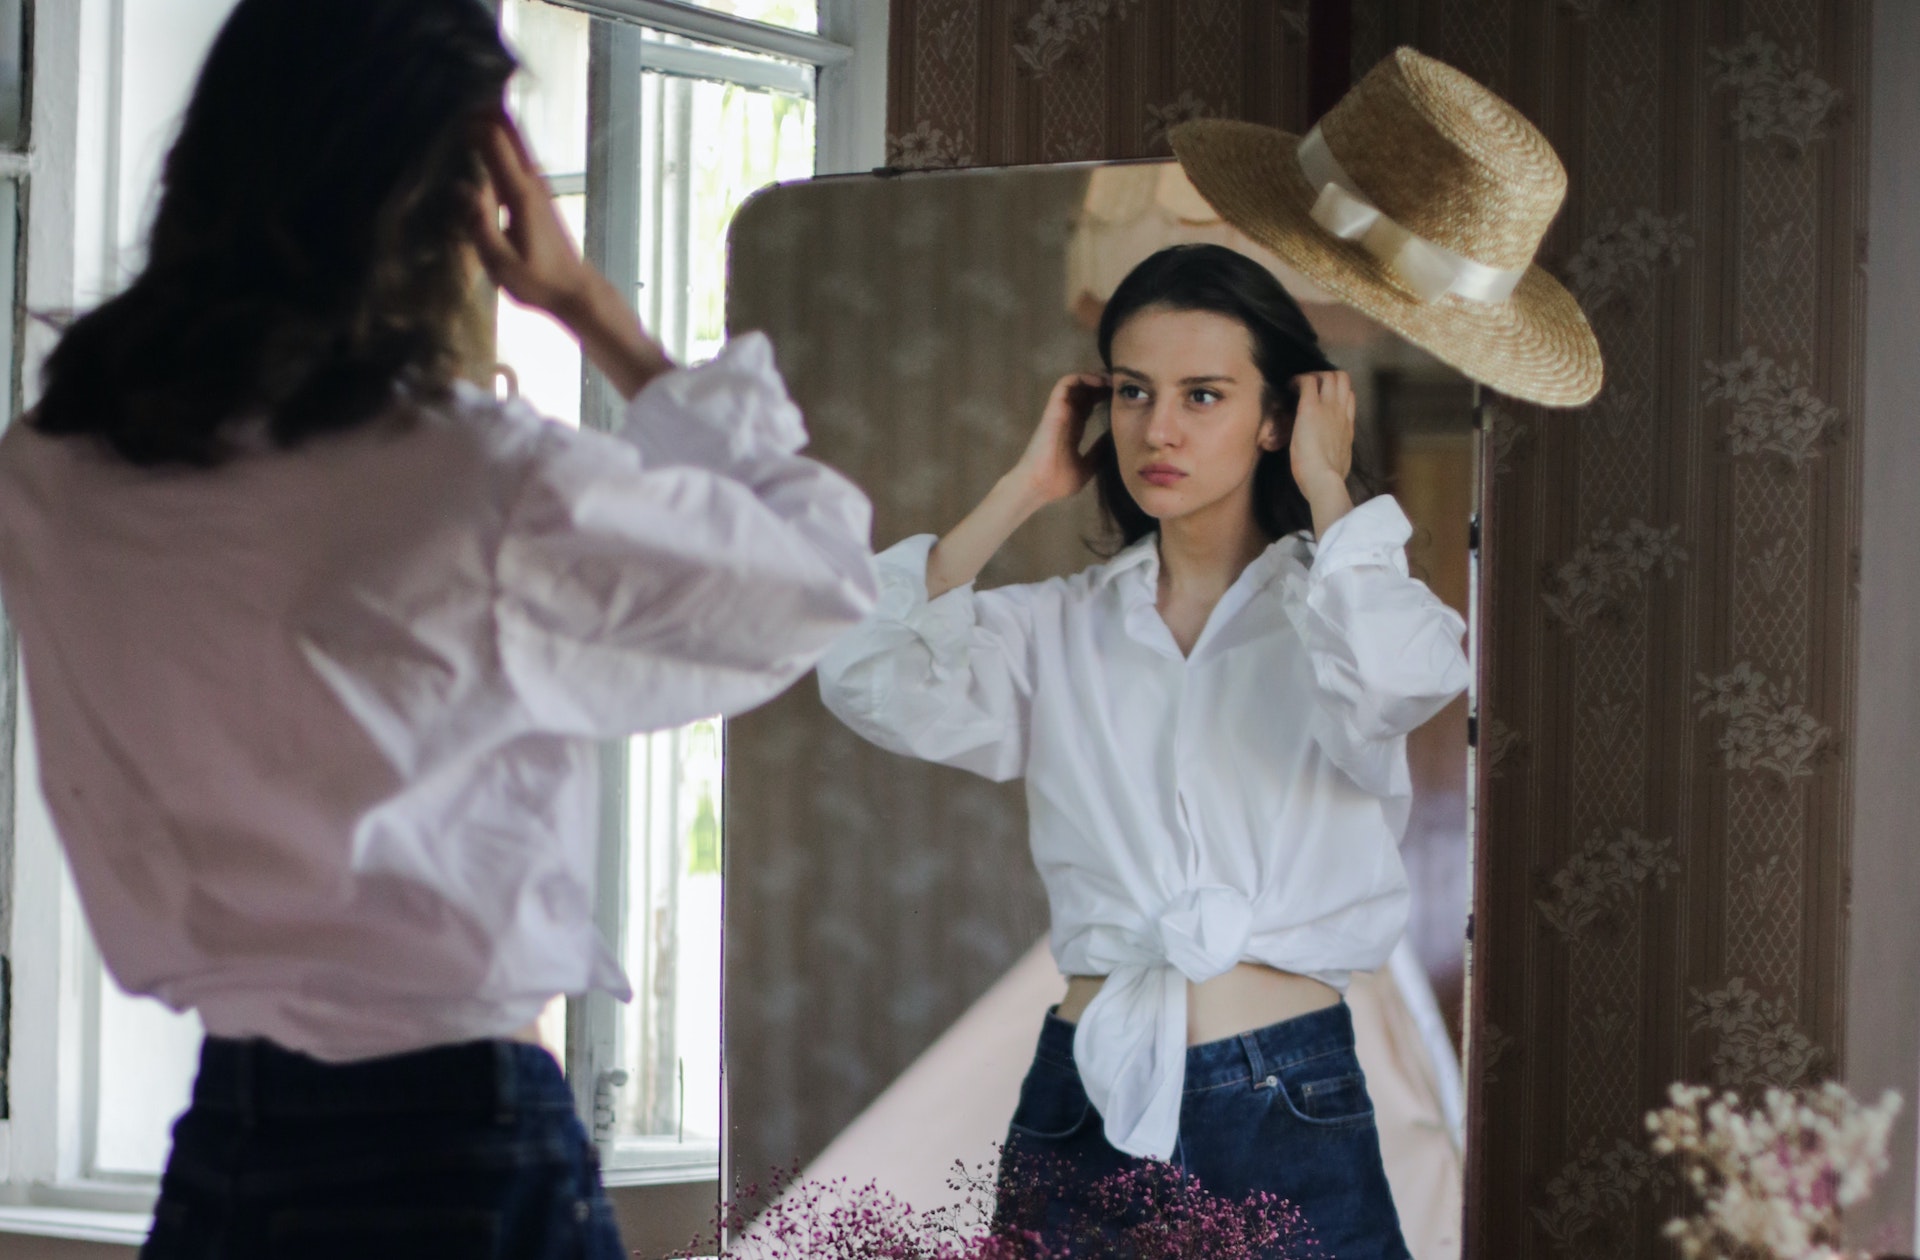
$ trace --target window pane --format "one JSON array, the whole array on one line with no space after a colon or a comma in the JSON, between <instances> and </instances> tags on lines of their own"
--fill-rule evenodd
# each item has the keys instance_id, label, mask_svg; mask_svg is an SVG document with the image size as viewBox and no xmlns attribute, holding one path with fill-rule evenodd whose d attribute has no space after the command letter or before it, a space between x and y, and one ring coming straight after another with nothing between
<instances>
[{"instance_id":1,"label":"window pane","mask_svg":"<svg viewBox=\"0 0 1920 1260\"><path fill-rule=\"evenodd\" d=\"M538 0L512 0L502 8L503 32L523 63L510 88L510 103L537 160L552 175L583 174L587 164L587 69L591 19L585 14L548 5Z\"/></svg>"},{"instance_id":2,"label":"window pane","mask_svg":"<svg viewBox=\"0 0 1920 1260\"><path fill-rule=\"evenodd\" d=\"M637 994L622 1014L626 1087L616 1093L616 1137L662 1137L690 1143L713 1143L719 1136L719 1050L721 978L721 723L712 719L680 730L636 738L629 745L630 784L628 922L626 964Z\"/></svg>"},{"instance_id":3,"label":"window pane","mask_svg":"<svg viewBox=\"0 0 1920 1260\"><path fill-rule=\"evenodd\" d=\"M0 0L0 147L18 149L25 147L25 111L26 89L24 70L26 61L24 0Z\"/></svg>"},{"instance_id":4,"label":"window pane","mask_svg":"<svg viewBox=\"0 0 1920 1260\"><path fill-rule=\"evenodd\" d=\"M809 177L814 169L815 113L812 101L794 95L651 73L643 76L643 158L641 248L644 318L671 351L691 363L716 354L724 337L726 233L732 217L748 196L770 183Z\"/></svg>"},{"instance_id":5,"label":"window pane","mask_svg":"<svg viewBox=\"0 0 1920 1260\"><path fill-rule=\"evenodd\" d=\"M819 25L817 0L695 0L701 7L768 24L814 33L818 33Z\"/></svg>"},{"instance_id":6,"label":"window pane","mask_svg":"<svg viewBox=\"0 0 1920 1260\"><path fill-rule=\"evenodd\" d=\"M202 1035L196 1016L176 1014L153 1000L128 997L100 969L97 973L99 997L86 1014L97 1052L91 1100L88 1174L158 1176L165 1162L172 1122L188 1102ZM206 52L237 0L144 0L122 6L118 93L117 204L109 207L123 272L105 278L111 288L125 281L139 264L140 247L157 192L161 163L171 144ZM0 219L12 222L12 210L0 208ZM12 33L0 27L0 41L10 41ZM106 295L84 294L83 302Z\"/></svg>"},{"instance_id":7,"label":"window pane","mask_svg":"<svg viewBox=\"0 0 1920 1260\"><path fill-rule=\"evenodd\" d=\"M734 214L749 195L772 182L810 177L814 168L814 110L812 102L799 98L711 83L693 83L693 230L690 282L693 302L687 351L690 359L703 359L717 352L724 337L726 232Z\"/></svg>"},{"instance_id":8,"label":"window pane","mask_svg":"<svg viewBox=\"0 0 1920 1260\"><path fill-rule=\"evenodd\" d=\"M142 0L119 7L124 11L119 90L119 203L115 210L122 274L108 277L108 284L115 288L129 280L142 264L142 247L157 198L162 163L175 138L203 60L237 0Z\"/></svg>"},{"instance_id":9,"label":"window pane","mask_svg":"<svg viewBox=\"0 0 1920 1260\"><path fill-rule=\"evenodd\" d=\"M615 1094L616 1137L692 1143L717 1143L720 1117L721 881L723 732L718 720L631 740L626 963L637 997L622 1016L622 1061L629 1083ZM814 169L815 121L813 102L800 95L648 71L642 78L642 161L640 244L643 319L677 357L688 363L713 357L724 340L726 234L732 218L746 198L769 183L809 177ZM767 17L774 4L741 4L742 16Z\"/></svg>"},{"instance_id":10,"label":"window pane","mask_svg":"<svg viewBox=\"0 0 1920 1260\"><path fill-rule=\"evenodd\" d=\"M158 1176L163 1169L169 1147L172 1123L187 1106L202 1036L200 1021L192 1014L176 1014L153 999L129 997L103 975L97 1013L99 1040L98 1087L95 1099L93 1174Z\"/></svg>"}]
</instances>

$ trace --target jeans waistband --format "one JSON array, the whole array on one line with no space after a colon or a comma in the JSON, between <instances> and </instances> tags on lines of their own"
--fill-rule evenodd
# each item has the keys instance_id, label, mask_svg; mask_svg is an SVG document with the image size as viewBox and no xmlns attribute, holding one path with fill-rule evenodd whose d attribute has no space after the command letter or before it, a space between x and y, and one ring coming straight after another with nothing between
<instances>
[{"instance_id":1,"label":"jeans waistband","mask_svg":"<svg viewBox=\"0 0 1920 1260\"><path fill-rule=\"evenodd\" d=\"M570 1111L574 1103L558 1065L545 1049L528 1043L508 1040L481 1040L349 1063L328 1063L263 1040L209 1037L204 1040L192 1098L195 1108L239 1113L243 1119L311 1119L421 1114L491 1116L505 1122L521 1111Z\"/></svg>"},{"instance_id":2,"label":"jeans waistband","mask_svg":"<svg viewBox=\"0 0 1920 1260\"><path fill-rule=\"evenodd\" d=\"M1275 1071L1325 1055L1353 1051L1355 1043L1351 1011L1344 1000L1333 1005L1228 1038L1188 1047L1185 1068L1185 1090L1191 1091L1249 1079L1259 1080ZM1064 1066L1073 1066L1073 1043L1077 1026L1049 1012L1042 1029L1037 1054Z\"/></svg>"}]
</instances>

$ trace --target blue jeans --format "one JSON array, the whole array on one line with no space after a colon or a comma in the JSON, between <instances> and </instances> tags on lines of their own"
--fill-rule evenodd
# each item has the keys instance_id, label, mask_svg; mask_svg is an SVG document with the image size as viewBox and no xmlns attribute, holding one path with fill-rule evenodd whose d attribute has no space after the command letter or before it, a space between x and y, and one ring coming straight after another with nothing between
<instances>
[{"instance_id":1,"label":"blue jeans","mask_svg":"<svg viewBox=\"0 0 1920 1260\"><path fill-rule=\"evenodd\" d=\"M1342 1003L1241 1035L1188 1048L1178 1143L1169 1162L1197 1179L1202 1189L1217 1197L1241 1201L1260 1191L1277 1195L1299 1209L1324 1253L1336 1260L1407 1260L1408 1255L1384 1169L1371 1101L1355 1051L1351 1011ZM1045 1242L1066 1243L1076 1197L1102 1179L1144 1162L1120 1152L1105 1139L1101 1118L1088 1099L1073 1058L1074 1025L1049 1014L1006 1139L1002 1164L1000 1225L1036 1226ZM1044 1204L1026 1203L1026 1220L1011 1221L1008 1205L1022 1190L1008 1180L1008 1168L1045 1178Z\"/></svg>"},{"instance_id":2,"label":"blue jeans","mask_svg":"<svg viewBox=\"0 0 1920 1260\"><path fill-rule=\"evenodd\" d=\"M423 1260L506 1259L626 1260L610 1205L600 1184L597 1156L574 1112L573 1099L554 1058L538 1046L508 1041L478 1041L357 1063L329 1065L261 1040L206 1039L191 1105L179 1120L143 1260Z\"/></svg>"}]
</instances>

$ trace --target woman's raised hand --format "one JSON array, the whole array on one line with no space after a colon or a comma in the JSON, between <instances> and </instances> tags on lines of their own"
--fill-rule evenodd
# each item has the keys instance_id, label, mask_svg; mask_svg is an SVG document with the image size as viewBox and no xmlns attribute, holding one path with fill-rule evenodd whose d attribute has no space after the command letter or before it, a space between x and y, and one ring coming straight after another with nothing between
<instances>
[{"instance_id":1,"label":"woman's raised hand","mask_svg":"<svg viewBox=\"0 0 1920 1260\"><path fill-rule=\"evenodd\" d=\"M1084 487L1094 474L1095 464L1081 450L1088 420L1094 408L1111 395L1109 378L1099 374L1075 373L1062 377L1052 389L1040 421L1012 474L1021 486L1042 505L1072 497Z\"/></svg>"},{"instance_id":2,"label":"woman's raised hand","mask_svg":"<svg viewBox=\"0 0 1920 1260\"><path fill-rule=\"evenodd\" d=\"M1310 497L1314 489L1336 483L1343 489L1351 470L1356 411L1356 401L1349 375L1344 370L1304 374L1293 379L1300 394L1290 441L1290 467L1297 485Z\"/></svg>"},{"instance_id":3,"label":"woman's raised hand","mask_svg":"<svg viewBox=\"0 0 1920 1260\"><path fill-rule=\"evenodd\" d=\"M490 179L474 207L472 234L476 250L494 283L522 304L548 312L575 334L589 360L600 369L623 397L632 398L651 380L674 367L670 357L644 330L628 298L586 261L562 220L548 188L512 119L504 111L489 119L477 145ZM503 208L508 220L503 229L499 219Z\"/></svg>"},{"instance_id":4,"label":"woman's raised hand","mask_svg":"<svg viewBox=\"0 0 1920 1260\"><path fill-rule=\"evenodd\" d=\"M1292 380L1300 395L1289 445L1292 476L1312 511L1316 534L1323 537L1335 522L1353 508L1345 483L1351 471L1356 411L1356 401L1349 375L1341 370L1300 375Z\"/></svg>"},{"instance_id":5,"label":"woman's raised hand","mask_svg":"<svg viewBox=\"0 0 1920 1260\"><path fill-rule=\"evenodd\" d=\"M480 258L493 282L522 304L549 312L566 323L590 302L598 275L584 259L556 207L545 180L532 159L517 126L504 111L487 120L478 148L490 179L474 210L473 239ZM500 210L506 211L507 224L500 225Z\"/></svg>"},{"instance_id":6,"label":"woman's raised hand","mask_svg":"<svg viewBox=\"0 0 1920 1260\"><path fill-rule=\"evenodd\" d=\"M929 599L972 582L1011 535L1040 508L1078 493L1094 475L1095 463L1080 452L1090 412L1110 394L1108 378L1097 374L1075 373L1061 378L1053 387L1041 419L1019 461L960 523L941 538L929 554L926 578Z\"/></svg>"}]
</instances>

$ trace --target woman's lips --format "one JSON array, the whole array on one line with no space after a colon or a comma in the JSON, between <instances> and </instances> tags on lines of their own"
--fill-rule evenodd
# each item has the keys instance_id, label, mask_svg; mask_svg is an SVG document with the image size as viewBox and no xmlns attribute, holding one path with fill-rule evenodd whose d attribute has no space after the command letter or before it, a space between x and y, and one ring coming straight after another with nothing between
<instances>
[{"instance_id":1,"label":"woman's lips","mask_svg":"<svg viewBox=\"0 0 1920 1260\"><path fill-rule=\"evenodd\" d=\"M1187 476L1185 472L1169 465L1156 464L1140 469L1142 479L1154 485L1164 487L1175 485Z\"/></svg>"}]
</instances>

